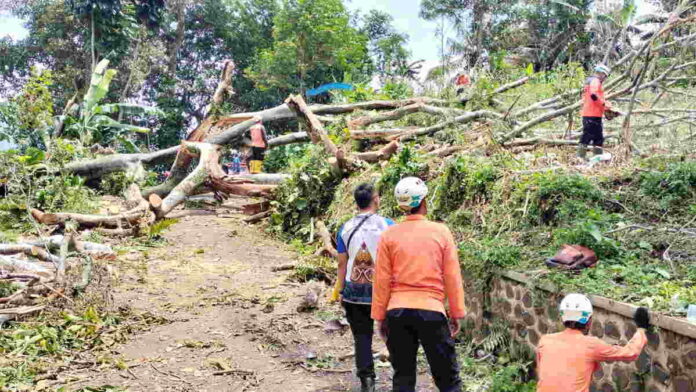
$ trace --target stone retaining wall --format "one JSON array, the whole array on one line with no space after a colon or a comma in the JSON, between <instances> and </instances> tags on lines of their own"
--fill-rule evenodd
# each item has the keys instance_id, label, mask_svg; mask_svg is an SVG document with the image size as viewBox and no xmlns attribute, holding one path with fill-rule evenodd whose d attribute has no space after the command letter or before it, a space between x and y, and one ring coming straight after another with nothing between
<instances>
[{"instance_id":1,"label":"stone retaining wall","mask_svg":"<svg viewBox=\"0 0 696 392\"><path fill-rule=\"evenodd\" d=\"M696 325L690 324L686 320L663 316L653 316L653 323L657 326L656 332L648 335L648 344L637 361L633 363L605 363L595 375L591 391L612 392L630 391L661 392L696 392ZM512 326L512 336L534 348L543 334L558 332L563 328L558 311L558 305L562 296L551 287L534 286L523 274L509 272L494 281L490 291L482 294L469 288L467 295L468 318L480 330L485 310L495 317L504 319ZM613 344L624 344L635 334L636 328L631 318L635 310L634 306L597 296L590 296L595 308L591 334Z\"/></svg>"}]
</instances>

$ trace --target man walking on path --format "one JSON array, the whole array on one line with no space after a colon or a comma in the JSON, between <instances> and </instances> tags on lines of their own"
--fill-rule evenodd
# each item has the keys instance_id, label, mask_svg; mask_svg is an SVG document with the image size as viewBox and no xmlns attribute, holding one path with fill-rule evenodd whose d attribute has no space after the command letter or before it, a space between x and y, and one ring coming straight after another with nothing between
<instances>
[{"instance_id":1,"label":"man walking on path","mask_svg":"<svg viewBox=\"0 0 696 392\"><path fill-rule=\"evenodd\" d=\"M582 95L583 104L582 108L583 130L577 153L578 157L585 160L587 152L587 147L592 143L594 147L593 151L595 155L601 155L603 152L604 139L603 128L603 118L606 113L608 119L613 119L618 113L611 109L610 103L605 100L603 83L611 72L610 68L602 64L598 64L595 68L595 74L586 79Z\"/></svg>"},{"instance_id":2,"label":"man walking on path","mask_svg":"<svg viewBox=\"0 0 696 392\"><path fill-rule=\"evenodd\" d=\"M396 185L395 194L399 206L408 212L406 220L383 233L379 243L373 292L372 319L377 320L379 333L386 342L394 371L393 392L414 392L416 381L416 361L419 344L423 346L435 383L441 392L461 391L461 383L453 339L460 329L460 319L465 316L464 297L457 247L450 231L445 225L429 221L426 217L427 209L426 196L429 190L423 181L413 176L402 180ZM450 319L448 323L444 303L448 298Z\"/></svg>"},{"instance_id":3,"label":"man walking on path","mask_svg":"<svg viewBox=\"0 0 696 392\"><path fill-rule=\"evenodd\" d=\"M649 328L649 315L646 308L638 308L635 313L634 320L638 329L627 345L622 347L610 345L595 337L586 336L591 326L593 309L591 302L587 297L581 294L568 294L562 301L560 307L560 313L566 329L559 333L544 335L541 339L537 348L537 370L539 377L537 392L588 392L591 384L593 373L600 368L600 362L621 361L636 361L647 341L645 329Z\"/></svg>"},{"instance_id":4,"label":"man walking on path","mask_svg":"<svg viewBox=\"0 0 696 392\"><path fill-rule=\"evenodd\" d=\"M362 392L375 392L375 374L372 350L373 322L370 316L372 297L372 286L378 241L381 234L390 226L395 223L391 220L377 215L380 199L373 186L369 184L361 184L354 190L354 197L358 210L358 214L342 226L338 233L337 239L338 263L338 275L336 285L332 293L331 301L337 301L340 293L342 294L342 303L354 337L355 355L357 374L360 379Z\"/></svg>"}]
</instances>

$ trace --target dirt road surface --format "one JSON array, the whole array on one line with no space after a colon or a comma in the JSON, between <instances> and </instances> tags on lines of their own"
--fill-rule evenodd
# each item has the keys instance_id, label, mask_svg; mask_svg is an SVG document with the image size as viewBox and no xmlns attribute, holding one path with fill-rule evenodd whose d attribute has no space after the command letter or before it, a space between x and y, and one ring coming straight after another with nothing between
<instances>
[{"instance_id":1,"label":"dirt road surface","mask_svg":"<svg viewBox=\"0 0 696 392\"><path fill-rule=\"evenodd\" d=\"M164 234L170 245L144 252L134 252L120 256L119 285L114 293L116 304L162 316L170 321L130 337L129 341L115 348L111 354L127 365L123 370L111 366L96 370L78 370L62 377L75 380L65 385L67 390L88 386L114 385L134 392L177 391L224 392L253 391L356 391L359 386L353 371L352 338L347 326L332 332L341 326L336 320L344 316L340 306L326 303L327 285L319 282L298 283L288 280L290 271L272 272L273 267L295 263L298 256L285 244L264 234L259 228L245 224L240 219L211 216L184 217ZM390 390L391 368L387 362L377 361L379 391ZM298 307L310 291L319 295L319 309L308 312L298 312ZM418 391L433 391L426 367L421 365ZM376 336L374 348L377 353L385 348Z\"/></svg>"}]
</instances>

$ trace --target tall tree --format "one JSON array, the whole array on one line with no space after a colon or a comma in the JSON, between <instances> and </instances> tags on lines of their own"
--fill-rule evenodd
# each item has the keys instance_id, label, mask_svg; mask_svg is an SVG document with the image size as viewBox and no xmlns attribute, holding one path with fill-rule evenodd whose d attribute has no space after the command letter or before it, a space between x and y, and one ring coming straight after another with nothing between
<instances>
[{"instance_id":1,"label":"tall tree","mask_svg":"<svg viewBox=\"0 0 696 392\"><path fill-rule=\"evenodd\" d=\"M408 40L408 35L397 32L393 25L393 17L385 12L376 10L372 10L364 16L361 30L367 37L369 41L369 48L373 63L378 76L383 81L397 77L406 76L410 70L408 61L411 53L406 48Z\"/></svg>"},{"instance_id":2,"label":"tall tree","mask_svg":"<svg viewBox=\"0 0 696 392\"><path fill-rule=\"evenodd\" d=\"M335 80L342 80L345 73L358 74L364 73L368 62L367 38L350 25L350 15L341 0L285 0L280 10L274 19L273 40L272 48L261 51L248 74L262 88L276 88L285 93L299 90L303 91L308 87Z\"/></svg>"}]
</instances>

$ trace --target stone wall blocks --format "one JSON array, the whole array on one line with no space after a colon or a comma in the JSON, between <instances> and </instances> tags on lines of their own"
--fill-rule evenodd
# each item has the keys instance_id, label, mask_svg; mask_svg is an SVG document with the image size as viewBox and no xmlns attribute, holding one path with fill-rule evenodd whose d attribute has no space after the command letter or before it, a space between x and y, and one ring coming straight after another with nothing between
<instances>
[{"instance_id":1,"label":"stone wall blocks","mask_svg":"<svg viewBox=\"0 0 696 392\"><path fill-rule=\"evenodd\" d=\"M694 392L696 389L696 384L695 384L685 376L681 376L674 379L672 383L674 392Z\"/></svg>"},{"instance_id":2,"label":"stone wall blocks","mask_svg":"<svg viewBox=\"0 0 696 392\"><path fill-rule=\"evenodd\" d=\"M653 366L653 371L652 373L654 378L661 383L666 385L670 377L670 375L668 371L659 364L657 364Z\"/></svg>"},{"instance_id":3,"label":"stone wall blocks","mask_svg":"<svg viewBox=\"0 0 696 392\"><path fill-rule=\"evenodd\" d=\"M610 338L618 340L621 336L621 334L615 322L611 321L610 321L606 323L605 322L604 331L604 335L605 335Z\"/></svg>"}]
</instances>

